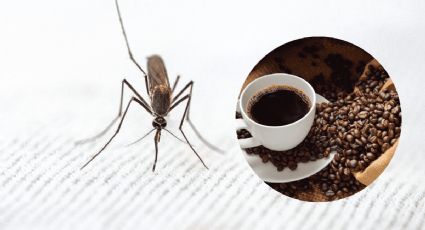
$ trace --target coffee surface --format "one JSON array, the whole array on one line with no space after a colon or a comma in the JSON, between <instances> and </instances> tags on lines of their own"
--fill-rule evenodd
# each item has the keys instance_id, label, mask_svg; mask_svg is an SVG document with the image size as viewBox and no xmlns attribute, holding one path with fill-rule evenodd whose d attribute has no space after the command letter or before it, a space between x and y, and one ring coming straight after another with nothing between
<instances>
[{"instance_id":1,"label":"coffee surface","mask_svg":"<svg viewBox=\"0 0 425 230\"><path fill-rule=\"evenodd\" d=\"M310 105L309 99L304 94L304 93L297 89L289 86L282 85L280 86L273 86L258 92L257 94L250 99L248 107L248 113L251 118L258 123L269 126L280 126L290 124L302 118L309 111Z\"/></svg>"}]
</instances>

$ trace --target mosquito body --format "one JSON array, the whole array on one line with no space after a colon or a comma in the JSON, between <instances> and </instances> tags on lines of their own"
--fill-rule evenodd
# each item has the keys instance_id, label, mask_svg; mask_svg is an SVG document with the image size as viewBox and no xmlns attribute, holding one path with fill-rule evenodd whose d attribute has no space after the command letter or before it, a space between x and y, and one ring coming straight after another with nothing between
<instances>
[{"instance_id":1,"label":"mosquito body","mask_svg":"<svg viewBox=\"0 0 425 230\"><path fill-rule=\"evenodd\" d=\"M188 82L176 95L173 94L180 78L178 75L172 87L170 85L169 80L165 65L162 59L159 55L148 56L147 65L148 72L146 73L133 56L131 51L118 4L118 0L115 0L115 3L122 31L126 44L130 59L144 75L146 89L149 99L145 100L125 78L122 82L121 91L121 97L119 111L117 117L101 132L95 136L80 142L83 143L95 140L103 135L120 119L119 124L115 132L105 145L94 155L90 159L82 168L86 166L100 154L111 142L119 132L131 104L134 103L142 107L153 116L152 124L153 128L144 136L133 143L140 141L154 131L156 131L154 138L155 146L155 158L152 170L155 171L158 155L158 144L160 141L162 131L164 130L181 141L186 143L196 155L205 167L207 167L199 155L189 141L182 128L185 119L190 125L197 136L209 147L217 151L221 151L203 138L189 119L189 111L192 93L193 81ZM179 125L179 130L185 139L183 141L166 128L167 124L165 117L177 106L182 102L186 102L185 109ZM134 94L123 111L123 95L125 86L132 91Z\"/></svg>"}]
</instances>

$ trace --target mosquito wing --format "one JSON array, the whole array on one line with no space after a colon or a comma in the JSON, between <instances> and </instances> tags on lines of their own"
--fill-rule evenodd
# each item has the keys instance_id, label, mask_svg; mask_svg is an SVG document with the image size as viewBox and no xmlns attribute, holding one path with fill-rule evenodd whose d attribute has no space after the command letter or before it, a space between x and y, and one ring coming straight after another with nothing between
<instances>
[{"instance_id":1,"label":"mosquito wing","mask_svg":"<svg viewBox=\"0 0 425 230\"><path fill-rule=\"evenodd\" d=\"M157 55L152 56L148 57L148 64L147 62L148 70L148 79L152 105L151 105L155 113L160 116L164 116L168 113L171 103L172 91L170 87L167 72L163 61L161 57Z\"/></svg>"}]
</instances>

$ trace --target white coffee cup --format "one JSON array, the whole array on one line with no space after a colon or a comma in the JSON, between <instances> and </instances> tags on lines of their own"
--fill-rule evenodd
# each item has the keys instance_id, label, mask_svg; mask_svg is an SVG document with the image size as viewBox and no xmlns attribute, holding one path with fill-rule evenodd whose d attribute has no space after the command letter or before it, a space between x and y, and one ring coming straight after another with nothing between
<instances>
[{"instance_id":1,"label":"white coffee cup","mask_svg":"<svg viewBox=\"0 0 425 230\"><path fill-rule=\"evenodd\" d=\"M254 138L242 139L239 142L242 148L248 148L262 145L269 149L277 151L282 151L291 149L295 147L303 141L309 132L313 124L316 110L316 95L314 89L308 82L301 78L296 76L284 73L276 73L274 74L266 75L255 80L248 84L242 92L239 101L239 105L242 116L243 119L237 119L237 130L244 129L248 130ZM290 124L279 126L267 126L258 123L249 117L247 110L249 104L249 100L259 92L272 86L276 86L277 85L283 85L295 88L301 91L309 100L310 104L310 108L307 114L300 119Z\"/></svg>"}]
</instances>

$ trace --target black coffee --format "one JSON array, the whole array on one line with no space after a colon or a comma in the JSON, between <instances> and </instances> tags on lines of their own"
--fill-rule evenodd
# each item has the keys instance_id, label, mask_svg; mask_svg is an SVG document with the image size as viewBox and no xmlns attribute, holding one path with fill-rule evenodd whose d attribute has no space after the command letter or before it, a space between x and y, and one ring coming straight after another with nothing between
<instances>
[{"instance_id":1,"label":"black coffee","mask_svg":"<svg viewBox=\"0 0 425 230\"><path fill-rule=\"evenodd\" d=\"M248 104L248 113L253 120L263 125L272 126L278 126L290 124L300 119L309 112L310 104L309 99L299 90L289 86L282 85L280 86L273 86L259 92L251 98Z\"/></svg>"}]
</instances>

